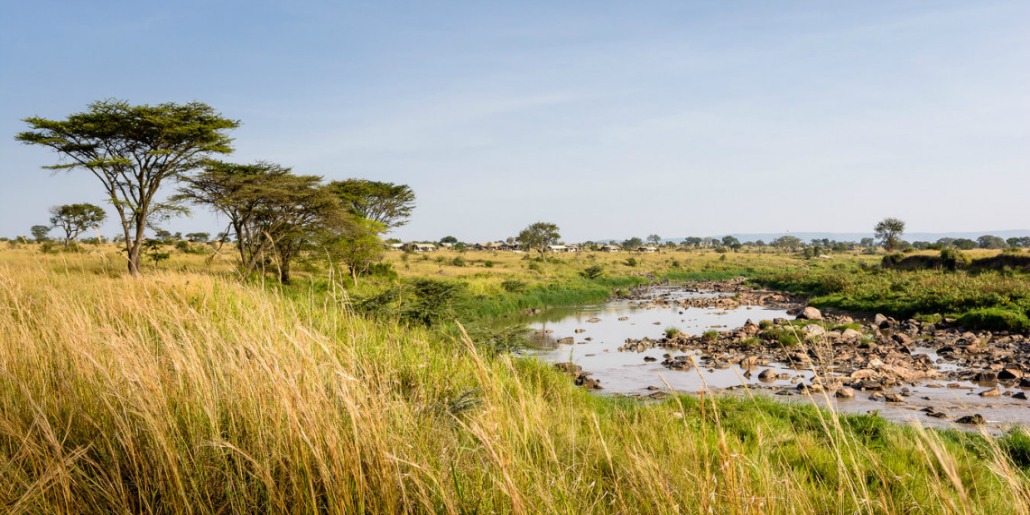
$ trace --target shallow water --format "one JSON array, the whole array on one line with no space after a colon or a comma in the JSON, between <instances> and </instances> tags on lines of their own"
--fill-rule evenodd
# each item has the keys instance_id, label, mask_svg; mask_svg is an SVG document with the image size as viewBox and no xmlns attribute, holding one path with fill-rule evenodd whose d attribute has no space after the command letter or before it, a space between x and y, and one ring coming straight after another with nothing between
<instances>
[{"instance_id":1,"label":"shallow water","mask_svg":"<svg viewBox=\"0 0 1030 515\"><path fill-rule=\"evenodd\" d=\"M655 347L641 352L621 352L617 350L628 339L662 339L667 328L675 328L687 334L698 335L709 330L732 330L740 327L749 319L755 322L788 317L785 310L753 306L727 310L702 308L656 307L651 304L632 301L614 301L604 304L549 310L529 319L536 350L528 352L548 362L574 362L602 384L601 394L651 395L658 391L674 391L686 393L733 388L733 395L762 394L787 402L815 402L821 405L831 405L841 412L850 413L878 412L882 417L901 422L913 420L926 426L950 427L958 416L976 413L983 415L992 429L1016 425L1030 425L1030 402L1005 396L988 398L978 396L987 386L964 382L957 383L957 388L948 388L949 381L925 381L908 386L906 403L888 403L869 399L871 392L856 392L855 399L839 400L830 395L816 394L808 395L797 392L796 385L801 380L807 382L815 374L810 370L794 370L782 363L774 363L754 371L749 379L736 363L719 370L707 365L690 370L671 370L661 365L665 355L694 354L699 363L703 358L692 351L683 352ZM768 382L757 379L758 371L766 368L789 374L791 378ZM658 294L678 299L690 296L718 296L718 294L681 291L671 291ZM930 407L948 414L946 419L929 418L919 409ZM913 352L928 354L935 362L938 358L932 349L919 348ZM938 363L939 371L957 368L954 364ZM558 340L568 337L575 339L573 344L559 344ZM1001 387L1003 392L1014 393L1021 389ZM656 360L645 361L645 356Z\"/></svg>"}]
</instances>

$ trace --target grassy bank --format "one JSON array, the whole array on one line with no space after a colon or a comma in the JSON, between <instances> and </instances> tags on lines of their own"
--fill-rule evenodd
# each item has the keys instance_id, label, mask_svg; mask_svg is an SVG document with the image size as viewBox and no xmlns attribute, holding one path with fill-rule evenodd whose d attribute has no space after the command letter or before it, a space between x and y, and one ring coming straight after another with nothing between
<instances>
[{"instance_id":1,"label":"grassy bank","mask_svg":"<svg viewBox=\"0 0 1030 515\"><path fill-rule=\"evenodd\" d=\"M992 271L886 270L875 267L862 267L848 264L819 266L762 273L756 276L757 281L769 287L810 295L809 304L821 307L836 307L851 311L870 313L882 313L897 317L909 317L924 316L933 319L936 314L963 320L973 328L1004 329L1023 331L1030 329L1030 275Z\"/></svg>"},{"instance_id":2,"label":"grassy bank","mask_svg":"<svg viewBox=\"0 0 1030 515\"><path fill-rule=\"evenodd\" d=\"M823 411L756 400L674 398L659 404L599 397L580 390L544 363L480 351L473 341L351 315L340 292L297 289L284 293L213 274L164 271L137 280L95 272L87 263L8 260L0 253L0 504L7 512L312 512L581 513L585 512L874 513L997 513L1028 512L1030 485L1014 457L1026 456L1025 435L999 441L954 433L925 432L888 424L874 417L837 417Z\"/></svg>"}]
</instances>

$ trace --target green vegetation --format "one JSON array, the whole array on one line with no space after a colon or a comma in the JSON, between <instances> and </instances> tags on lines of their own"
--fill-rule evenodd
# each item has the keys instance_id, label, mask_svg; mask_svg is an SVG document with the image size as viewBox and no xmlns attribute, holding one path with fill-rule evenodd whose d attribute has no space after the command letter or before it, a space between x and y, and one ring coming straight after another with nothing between
<instances>
[{"instance_id":1,"label":"green vegetation","mask_svg":"<svg viewBox=\"0 0 1030 515\"><path fill-rule=\"evenodd\" d=\"M960 312L986 322L1026 313L1027 278L1019 273L880 270L875 256L811 262L780 253L692 251L678 255L673 269L667 256L639 255L633 268L617 255L564 255L528 260L513 253L418 255L390 251L357 286L321 264L300 260L292 285L237 277L231 253L194 254L157 240L165 257L143 278L128 278L114 248L58 256L39 253L34 243L0 251L0 406L0 455L3 461L0 503L13 512L273 511L330 512L703 512L763 513L1024 512L1030 497L1030 435L1019 429L997 438L951 431L929 431L887 423L876 416L850 416L761 398L675 397L659 403L600 396L581 390L550 365L506 353L522 338L521 325L498 322L531 308L596 302L660 276L675 281L725 279L743 276L815 296L816 303L862 305L895 316L907 309L929 321ZM841 331L853 325L796 320L780 326L758 323L782 345L796 345L810 323ZM598 266L605 274L589 278L583 271Z\"/></svg>"},{"instance_id":2,"label":"green vegetation","mask_svg":"<svg viewBox=\"0 0 1030 515\"><path fill-rule=\"evenodd\" d=\"M840 416L810 407L759 399L677 397L658 404L593 395L578 388L547 364L487 350L472 340L423 326L422 316L438 317L442 308L430 304L476 288L470 282L461 293L442 281L406 280L417 307L399 315L418 322L404 325L383 317L372 320L349 313L338 285L313 290L313 282L268 288L209 273L160 271L138 279L81 272L100 264L81 254L77 270L45 256L23 259L24 250L12 250L0 257L0 354L5 372L0 378L0 454L4 460L0 502L12 512L185 512L189 511L535 513L716 511L741 513L910 512L1010 513L1030 499L1025 472L1030 438L1020 430L998 440L956 432L925 432L866 416Z\"/></svg>"},{"instance_id":3,"label":"green vegetation","mask_svg":"<svg viewBox=\"0 0 1030 515\"><path fill-rule=\"evenodd\" d=\"M811 295L810 304L821 307L830 306L856 312L873 313L879 312L896 317L908 317L941 314L958 318L973 311L987 309L1011 314L988 317L995 321L1006 320L1006 324L998 324L991 327L1025 330L1022 322L1030 311L1030 279L1025 275L991 271L897 270L848 266L843 268L831 267L815 267L757 274L756 280L766 286ZM985 316L975 314L964 319L978 328L988 328Z\"/></svg>"}]
</instances>

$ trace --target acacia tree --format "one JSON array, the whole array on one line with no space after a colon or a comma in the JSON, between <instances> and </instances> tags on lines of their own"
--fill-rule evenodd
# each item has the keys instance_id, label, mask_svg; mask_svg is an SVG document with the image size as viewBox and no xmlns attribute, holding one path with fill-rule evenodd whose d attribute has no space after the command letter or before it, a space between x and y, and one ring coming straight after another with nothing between
<instances>
[{"instance_id":1,"label":"acacia tree","mask_svg":"<svg viewBox=\"0 0 1030 515\"><path fill-rule=\"evenodd\" d=\"M653 245L657 246L661 241L662 238L658 235L656 234L652 234L647 237L647 241Z\"/></svg>"},{"instance_id":2,"label":"acacia tree","mask_svg":"<svg viewBox=\"0 0 1030 515\"><path fill-rule=\"evenodd\" d=\"M87 203L52 206L49 211L51 215L50 222L52 226L59 227L65 232L64 245L66 249L82 232L91 228L97 228L107 216L104 210L98 206Z\"/></svg>"},{"instance_id":3,"label":"acacia tree","mask_svg":"<svg viewBox=\"0 0 1030 515\"><path fill-rule=\"evenodd\" d=\"M560 238L559 230L558 226L552 223L542 222L536 222L520 232L517 238L518 242L528 250L538 250L541 254L541 258L546 251L548 245L556 244Z\"/></svg>"},{"instance_id":4,"label":"acacia tree","mask_svg":"<svg viewBox=\"0 0 1030 515\"><path fill-rule=\"evenodd\" d=\"M226 154L232 151L226 131L238 127L239 122L225 118L203 103L144 105L135 106L119 99L93 102L86 112L73 114L64 120L53 120L40 117L31 117L24 120L32 129L15 136L23 143L49 147L68 160L45 168L55 170L86 169L99 179L118 216L122 227L129 272L133 275L140 274L140 254L149 220L171 206L156 197L163 182L180 177L199 166L203 159L212 154Z\"/></svg>"},{"instance_id":5,"label":"acacia tree","mask_svg":"<svg viewBox=\"0 0 1030 515\"><path fill-rule=\"evenodd\" d=\"M33 236L36 242L44 242L49 239L47 235L52 228L52 226L40 225L35 225L30 228L30 232Z\"/></svg>"},{"instance_id":6,"label":"acacia tree","mask_svg":"<svg viewBox=\"0 0 1030 515\"><path fill-rule=\"evenodd\" d=\"M263 262L269 250L270 241L261 234L257 219L268 206L270 200L279 194L275 191L282 187L279 178L290 173L290 169L273 163L259 162L252 164L239 164L210 160L205 162L203 170L185 180L174 199L207 206L225 215L234 234L239 255L241 272L246 275L254 272Z\"/></svg>"},{"instance_id":7,"label":"acacia tree","mask_svg":"<svg viewBox=\"0 0 1030 515\"><path fill-rule=\"evenodd\" d=\"M330 182L328 186L339 198L343 205L355 215L381 224L385 231L406 224L414 207L415 195L409 186L354 178L345 180Z\"/></svg>"},{"instance_id":8,"label":"acacia tree","mask_svg":"<svg viewBox=\"0 0 1030 515\"><path fill-rule=\"evenodd\" d=\"M208 161L203 170L187 180L174 199L209 206L227 216L234 232L241 263L241 271L245 274L254 273L260 266L273 265L278 268L280 282L290 282L291 265L299 254L349 230L351 218L343 208L334 193L321 184L321 177L293 175L289 169L276 164L261 162L250 165Z\"/></svg>"},{"instance_id":9,"label":"acacia tree","mask_svg":"<svg viewBox=\"0 0 1030 515\"><path fill-rule=\"evenodd\" d=\"M897 218L887 217L875 225L874 230L875 237L880 240L887 251L892 252L898 245L900 241L900 237L904 232L905 226L905 222Z\"/></svg>"},{"instance_id":10,"label":"acacia tree","mask_svg":"<svg viewBox=\"0 0 1030 515\"><path fill-rule=\"evenodd\" d=\"M356 218L348 229L338 234L332 238L328 247L332 255L336 257L348 267L354 286L358 286L358 279L359 275L367 274L372 264L381 261L384 251L382 240L378 236L383 230L382 223L362 218Z\"/></svg>"}]
</instances>

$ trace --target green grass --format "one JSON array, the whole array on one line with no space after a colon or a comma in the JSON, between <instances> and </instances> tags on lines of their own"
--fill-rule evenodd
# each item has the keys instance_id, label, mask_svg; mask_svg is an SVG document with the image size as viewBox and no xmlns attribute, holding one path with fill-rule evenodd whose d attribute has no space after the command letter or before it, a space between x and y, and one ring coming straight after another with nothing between
<instances>
[{"instance_id":1,"label":"green grass","mask_svg":"<svg viewBox=\"0 0 1030 515\"><path fill-rule=\"evenodd\" d=\"M1023 274L1008 274L990 271L974 273L963 271L905 271L857 268L828 268L790 270L759 274L755 279L762 284L774 288L810 295L809 304L819 307L835 307L862 313L880 313L901 318L916 317L932 317L936 314L959 316L972 313L966 320L985 328L986 317L976 314L987 308L997 315L990 318L995 321L1005 319L1013 330L1026 330L1025 319L1030 310L1030 278ZM1007 327L1003 323L995 328Z\"/></svg>"}]
</instances>

